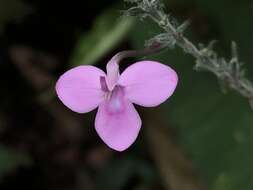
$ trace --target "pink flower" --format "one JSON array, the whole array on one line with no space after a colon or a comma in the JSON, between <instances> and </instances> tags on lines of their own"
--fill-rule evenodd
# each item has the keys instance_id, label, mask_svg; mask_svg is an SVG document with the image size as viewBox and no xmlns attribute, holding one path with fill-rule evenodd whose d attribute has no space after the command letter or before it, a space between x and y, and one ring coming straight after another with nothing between
<instances>
[{"instance_id":1,"label":"pink flower","mask_svg":"<svg viewBox=\"0 0 253 190\"><path fill-rule=\"evenodd\" d=\"M166 101L173 93L176 87L178 80L176 72L169 67L158 62L152 61L140 61L129 66L120 76L117 56L114 56L109 62L106 67L107 75L100 69L93 66L79 66L72 69L62 75L57 82L56 87L56 91L59 98L68 108L75 112L82 113L90 112L98 107L98 110L95 121L95 128L98 134L105 143L114 150L122 151L128 148L136 139L140 130L142 122L140 116L132 104L135 104L146 107L154 107Z\"/></svg>"}]
</instances>

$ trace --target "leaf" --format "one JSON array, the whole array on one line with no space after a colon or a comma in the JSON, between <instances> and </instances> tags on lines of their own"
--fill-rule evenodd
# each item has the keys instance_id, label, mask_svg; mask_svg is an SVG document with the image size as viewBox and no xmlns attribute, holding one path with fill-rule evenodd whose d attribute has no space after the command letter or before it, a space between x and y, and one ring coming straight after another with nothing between
<instances>
[{"instance_id":1,"label":"leaf","mask_svg":"<svg viewBox=\"0 0 253 190\"><path fill-rule=\"evenodd\" d=\"M0 179L7 173L11 171L20 166L27 166L31 164L31 160L28 155L24 154L25 153L18 152L13 149L8 148L3 146L4 145L0 145Z\"/></svg>"},{"instance_id":2,"label":"leaf","mask_svg":"<svg viewBox=\"0 0 253 190\"><path fill-rule=\"evenodd\" d=\"M77 44L72 57L70 61L71 66L78 65L93 64L101 58L119 43L127 34L133 23L133 19L129 17L127 18L119 18L121 15L117 8L111 9L111 8L106 10L94 21L94 25L88 33L81 35L81 36Z\"/></svg>"},{"instance_id":3,"label":"leaf","mask_svg":"<svg viewBox=\"0 0 253 190\"><path fill-rule=\"evenodd\" d=\"M1 1L0 2L0 33L1 33L3 29L5 24L10 21L12 20L16 20L20 19L28 13L31 12L31 7L30 7L22 2L23 1L17 0L3 0Z\"/></svg>"}]
</instances>

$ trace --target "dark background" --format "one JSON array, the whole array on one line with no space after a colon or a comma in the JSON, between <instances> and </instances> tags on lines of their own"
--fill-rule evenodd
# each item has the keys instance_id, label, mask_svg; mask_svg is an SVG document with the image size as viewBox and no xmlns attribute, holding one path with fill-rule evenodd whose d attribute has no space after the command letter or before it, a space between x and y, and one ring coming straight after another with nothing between
<instances>
[{"instance_id":1,"label":"dark background","mask_svg":"<svg viewBox=\"0 0 253 190\"><path fill-rule=\"evenodd\" d=\"M121 50L141 48L146 40L160 32L157 26L150 21L140 21L129 20L127 25L120 19L121 11L130 6L122 1L110 0L76 1L0 0L0 144L0 190L22 189L53 190L105 189L116 190L158 190L162 189L177 190L209 189L216 190L251 190L253 186L252 154L253 136L253 113L247 101L234 92L222 93L222 89L214 76L205 72L197 72L193 70L194 60L179 49L167 50L155 56L145 57L168 64L177 70L180 78L178 89L171 99L159 107L146 109L138 107L144 124L137 141L127 151L120 153L109 149L99 138L94 129L95 112L80 115L67 110L55 96L54 85L58 77L69 68L82 64L93 64L103 69L112 55ZM167 11L180 21L191 19L191 25L185 35L195 43L206 43L215 38L219 41L216 48L219 54L229 57L231 40L238 42L240 57L246 64L248 77L253 76L252 56L253 44L253 1L249 0L238 1L224 0L170 0L165 2ZM122 68L136 60L143 59L143 57L125 60ZM111 45L100 48L105 42Z\"/></svg>"}]
</instances>

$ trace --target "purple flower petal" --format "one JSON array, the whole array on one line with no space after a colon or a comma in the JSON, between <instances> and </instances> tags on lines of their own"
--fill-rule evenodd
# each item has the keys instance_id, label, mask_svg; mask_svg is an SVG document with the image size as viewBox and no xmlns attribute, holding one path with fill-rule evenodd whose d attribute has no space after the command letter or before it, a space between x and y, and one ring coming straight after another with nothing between
<instances>
[{"instance_id":1,"label":"purple flower petal","mask_svg":"<svg viewBox=\"0 0 253 190\"><path fill-rule=\"evenodd\" d=\"M56 87L56 91L59 98L63 103L65 105L73 111L80 113L85 113L90 111L96 108L104 99L104 93L101 88L100 81L100 76L106 76L103 71L93 66L78 66L66 72L61 76L57 82Z\"/></svg>"},{"instance_id":2,"label":"purple flower petal","mask_svg":"<svg viewBox=\"0 0 253 190\"><path fill-rule=\"evenodd\" d=\"M106 67L107 75L107 83L109 90L112 90L117 83L118 80L120 75L119 72L119 66L115 59L112 58L108 63Z\"/></svg>"},{"instance_id":3,"label":"purple flower petal","mask_svg":"<svg viewBox=\"0 0 253 190\"><path fill-rule=\"evenodd\" d=\"M167 66L158 62L152 61L140 61L130 66L122 73L118 82L121 85L125 87L125 92L128 99L132 102L139 105L147 107L151 107L156 106L162 103L172 95L177 85L178 79L176 72L174 70Z\"/></svg>"},{"instance_id":4,"label":"purple flower petal","mask_svg":"<svg viewBox=\"0 0 253 190\"><path fill-rule=\"evenodd\" d=\"M122 151L128 148L136 139L138 135L139 131L141 127L141 120L139 116L132 103L125 99L124 94L124 88L116 86L114 89L113 93L110 98L99 105L98 112L96 116L95 125L96 130L98 134L101 138L107 145L113 149L118 151Z\"/></svg>"}]
</instances>

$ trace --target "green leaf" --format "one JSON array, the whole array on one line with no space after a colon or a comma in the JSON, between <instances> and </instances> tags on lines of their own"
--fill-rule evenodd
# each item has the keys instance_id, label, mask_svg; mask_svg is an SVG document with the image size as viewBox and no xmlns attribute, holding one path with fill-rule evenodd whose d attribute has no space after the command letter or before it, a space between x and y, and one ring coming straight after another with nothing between
<instances>
[{"instance_id":1,"label":"green leaf","mask_svg":"<svg viewBox=\"0 0 253 190\"><path fill-rule=\"evenodd\" d=\"M82 35L81 36L77 44L72 57L70 61L71 66L89 64L89 65L93 64L101 58L107 53L111 50L127 35L129 30L133 24L134 20L131 18L124 18L119 16L121 16L118 8L111 8L106 10L100 15L97 18L94 22L94 24L90 31Z\"/></svg>"},{"instance_id":2,"label":"green leaf","mask_svg":"<svg viewBox=\"0 0 253 190\"><path fill-rule=\"evenodd\" d=\"M29 156L23 153L15 151L16 150L5 147L2 145L0 145L0 179L7 173L11 171L20 166L26 166L31 164L31 160Z\"/></svg>"}]
</instances>

